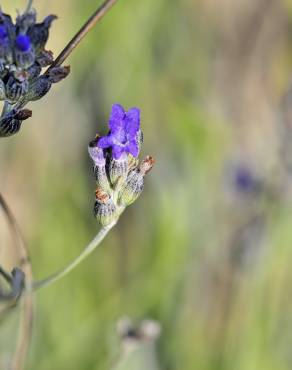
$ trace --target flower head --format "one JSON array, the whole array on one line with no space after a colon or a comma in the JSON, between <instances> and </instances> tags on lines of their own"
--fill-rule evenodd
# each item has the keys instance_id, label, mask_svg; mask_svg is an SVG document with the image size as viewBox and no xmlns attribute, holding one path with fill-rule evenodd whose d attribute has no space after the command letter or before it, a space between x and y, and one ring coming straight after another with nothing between
<instances>
[{"instance_id":1,"label":"flower head","mask_svg":"<svg viewBox=\"0 0 292 370\"><path fill-rule=\"evenodd\" d=\"M11 124L11 118L8 114L11 110L21 102L21 106L41 98L50 90L52 84L57 83L68 75L70 71L68 67L58 66L51 66L54 61L53 54L45 48L49 35L49 31L52 23L57 17L54 15L47 16L41 23L37 23L37 12L29 6L24 13L19 14L13 23L11 16L0 11L0 100L5 102L4 106L9 106L9 109L3 110L0 119L0 137L12 135L16 134L21 126L21 120L16 120L17 124ZM42 74L42 69L51 65L50 70Z\"/></svg>"},{"instance_id":2,"label":"flower head","mask_svg":"<svg viewBox=\"0 0 292 370\"><path fill-rule=\"evenodd\" d=\"M134 157L138 156L139 152L138 133L140 129L140 110L137 108L132 108L126 112L122 106L118 104L113 104L112 109L109 121L109 125L110 131L108 135L99 139L97 146L102 149L111 148L112 152L113 158L117 160L121 158L125 158L128 153Z\"/></svg>"},{"instance_id":3,"label":"flower head","mask_svg":"<svg viewBox=\"0 0 292 370\"><path fill-rule=\"evenodd\" d=\"M117 221L124 209L135 201L139 197L143 190L144 186L144 177L150 171L154 164L154 159L148 156L139 164L138 154L142 143L142 133L140 129L140 110L137 108L132 108L126 112L122 106L118 104L113 104L109 122L109 127L110 131L107 136L101 137L97 135L95 139L89 143L88 150L93 163L94 173L97 187L94 211L95 216L103 226L107 226Z\"/></svg>"}]
</instances>

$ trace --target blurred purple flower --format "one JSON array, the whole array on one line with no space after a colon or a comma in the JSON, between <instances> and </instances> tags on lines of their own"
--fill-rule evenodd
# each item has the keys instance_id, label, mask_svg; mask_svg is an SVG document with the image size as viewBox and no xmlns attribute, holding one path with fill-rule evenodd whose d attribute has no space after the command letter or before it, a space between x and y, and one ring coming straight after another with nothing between
<instances>
[{"instance_id":1,"label":"blurred purple flower","mask_svg":"<svg viewBox=\"0 0 292 370\"><path fill-rule=\"evenodd\" d=\"M118 104L114 104L112 107L112 112L109 121L109 125L110 131L108 135L103 137L99 139L97 146L102 149L111 148L112 152L113 158L117 160L129 153L133 156L137 157L139 153L138 137L138 133L140 129L140 110L137 108L131 108L127 113L122 106Z\"/></svg>"},{"instance_id":2,"label":"blurred purple flower","mask_svg":"<svg viewBox=\"0 0 292 370\"><path fill-rule=\"evenodd\" d=\"M239 165L235 170L234 177L234 184L236 189L240 192L244 193L248 193L255 190L257 187L257 180L251 170L247 167L243 165Z\"/></svg>"}]
</instances>

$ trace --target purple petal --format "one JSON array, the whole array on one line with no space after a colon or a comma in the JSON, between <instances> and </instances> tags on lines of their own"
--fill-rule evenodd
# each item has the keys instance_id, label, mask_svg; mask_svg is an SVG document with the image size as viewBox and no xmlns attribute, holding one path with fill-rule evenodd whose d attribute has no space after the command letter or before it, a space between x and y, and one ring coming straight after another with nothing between
<instances>
[{"instance_id":1,"label":"purple petal","mask_svg":"<svg viewBox=\"0 0 292 370\"><path fill-rule=\"evenodd\" d=\"M109 121L109 127L112 133L113 131L119 130L124 127L124 122L125 112L123 108L120 104L114 104L112 107L112 109Z\"/></svg>"},{"instance_id":2,"label":"purple petal","mask_svg":"<svg viewBox=\"0 0 292 370\"><path fill-rule=\"evenodd\" d=\"M126 151L131 154L132 154L133 157L138 157L139 151L139 147L136 141L137 140L132 140L131 143L130 141L126 147Z\"/></svg>"},{"instance_id":3,"label":"purple petal","mask_svg":"<svg viewBox=\"0 0 292 370\"><path fill-rule=\"evenodd\" d=\"M113 145L112 152L114 159L118 160L124 152L126 150L122 147L117 145Z\"/></svg>"},{"instance_id":4,"label":"purple petal","mask_svg":"<svg viewBox=\"0 0 292 370\"><path fill-rule=\"evenodd\" d=\"M25 52L29 51L31 47L31 41L29 36L22 34L21 34L17 36L15 42L17 47L20 51Z\"/></svg>"},{"instance_id":5,"label":"purple petal","mask_svg":"<svg viewBox=\"0 0 292 370\"><path fill-rule=\"evenodd\" d=\"M125 122L125 129L127 134L129 138L134 138L139 130L140 126L140 110L137 108L132 108L126 113Z\"/></svg>"},{"instance_id":6,"label":"purple petal","mask_svg":"<svg viewBox=\"0 0 292 370\"><path fill-rule=\"evenodd\" d=\"M88 149L88 151L90 156L96 165L104 165L105 161L104 154L102 149L96 146L90 146L89 144Z\"/></svg>"},{"instance_id":7,"label":"purple petal","mask_svg":"<svg viewBox=\"0 0 292 370\"><path fill-rule=\"evenodd\" d=\"M102 149L108 148L113 144L112 139L113 138L109 135L110 136L101 137L98 141L97 146Z\"/></svg>"}]
</instances>

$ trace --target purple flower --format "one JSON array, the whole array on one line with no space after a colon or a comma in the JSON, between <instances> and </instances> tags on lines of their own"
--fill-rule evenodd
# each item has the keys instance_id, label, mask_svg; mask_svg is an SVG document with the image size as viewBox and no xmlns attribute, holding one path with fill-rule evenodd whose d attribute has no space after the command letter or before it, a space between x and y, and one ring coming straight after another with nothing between
<instances>
[{"instance_id":1,"label":"purple flower","mask_svg":"<svg viewBox=\"0 0 292 370\"><path fill-rule=\"evenodd\" d=\"M138 137L138 133L140 129L140 110L137 108L132 108L126 113L122 106L118 104L113 104L111 115L109 121L109 125L110 131L108 135L99 139L97 146L102 149L111 148L112 152L113 158L117 160L129 153L133 156L137 157L139 153Z\"/></svg>"},{"instance_id":2,"label":"purple flower","mask_svg":"<svg viewBox=\"0 0 292 370\"><path fill-rule=\"evenodd\" d=\"M20 51L25 52L29 51L31 44L30 37L26 35L21 34L19 35L18 35L15 41L17 47Z\"/></svg>"}]
</instances>

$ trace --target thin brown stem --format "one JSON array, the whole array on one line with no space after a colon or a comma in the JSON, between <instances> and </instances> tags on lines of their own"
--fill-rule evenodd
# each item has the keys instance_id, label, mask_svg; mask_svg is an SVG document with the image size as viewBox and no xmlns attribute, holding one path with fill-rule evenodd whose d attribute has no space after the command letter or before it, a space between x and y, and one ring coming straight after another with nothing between
<instances>
[{"instance_id":1,"label":"thin brown stem","mask_svg":"<svg viewBox=\"0 0 292 370\"><path fill-rule=\"evenodd\" d=\"M14 370L19 370L23 369L26 355L31 337L33 318L33 298L31 293L29 294L25 294L21 302L20 321L20 325L17 346L12 360L11 369ZM19 263L25 275L26 284L30 286L33 280L32 270L27 247L15 217L2 194L0 192L0 205L5 215L14 240L15 250L19 260Z\"/></svg>"},{"instance_id":2,"label":"thin brown stem","mask_svg":"<svg viewBox=\"0 0 292 370\"><path fill-rule=\"evenodd\" d=\"M106 0L92 15L71 40L55 60L45 73L49 73L47 72L54 67L62 65L63 63L71 53L77 46L86 35L103 17L111 8L118 0Z\"/></svg>"}]
</instances>

